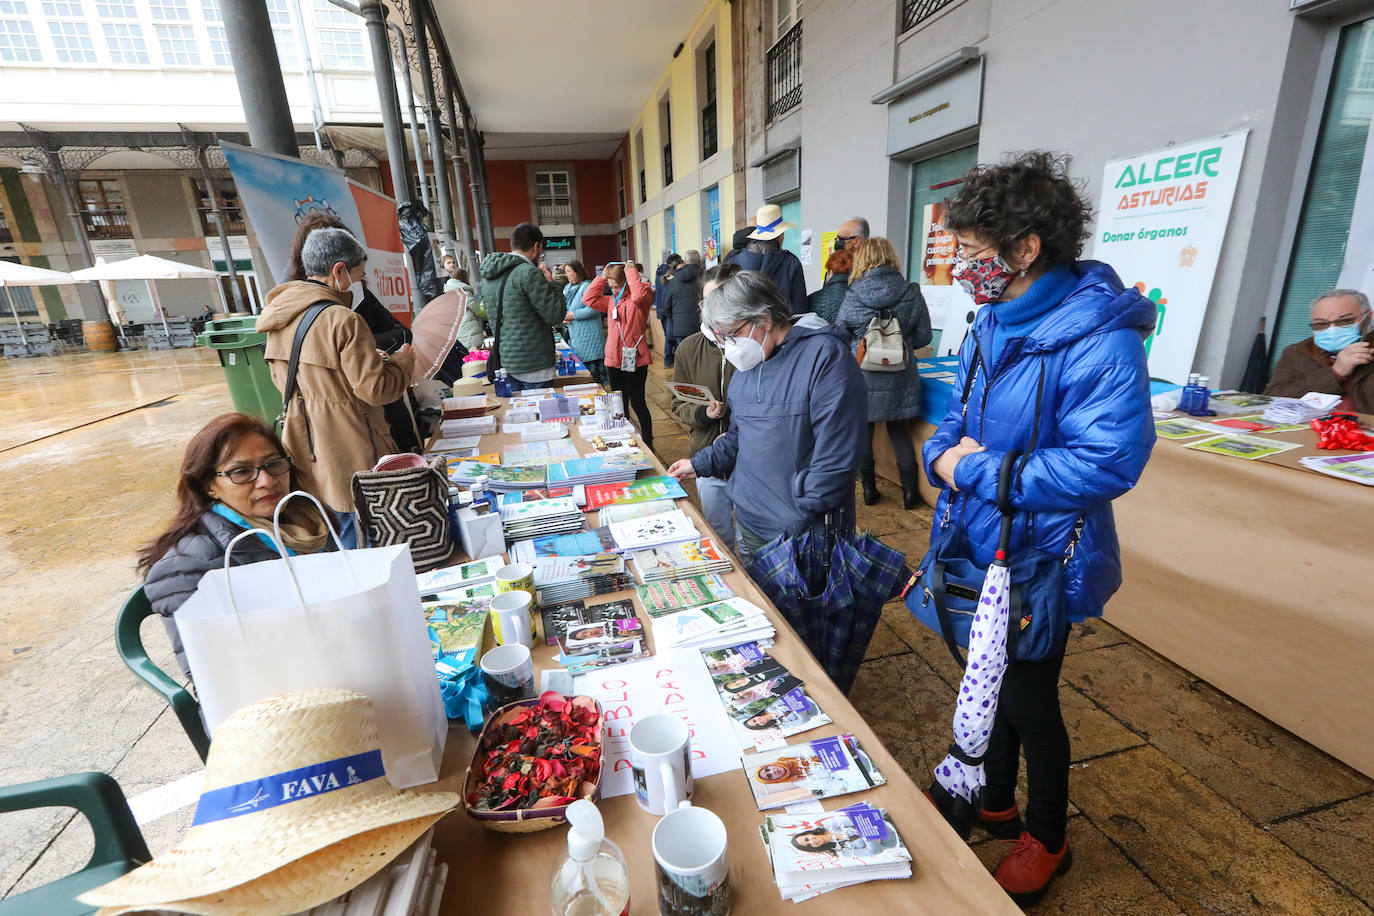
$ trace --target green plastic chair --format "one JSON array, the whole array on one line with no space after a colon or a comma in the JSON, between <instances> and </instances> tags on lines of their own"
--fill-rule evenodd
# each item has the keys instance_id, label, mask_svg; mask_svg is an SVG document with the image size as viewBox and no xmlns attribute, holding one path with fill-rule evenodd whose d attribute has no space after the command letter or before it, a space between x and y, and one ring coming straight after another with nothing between
<instances>
[{"instance_id":1,"label":"green plastic chair","mask_svg":"<svg viewBox=\"0 0 1374 916\"><path fill-rule=\"evenodd\" d=\"M77 809L90 823L94 837L94 852L83 870L46 885L0 900L0 916L86 916L99 908L75 900L78 895L117 878L152 858L119 785L111 776L98 772L87 772L0 788L0 814L49 807L69 807Z\"/></svg>"},{"instance_id":2,"label":"green plastic chair","mask_svg":"<svg viewBox=\"0 0 1374 916\"><path fill-rule=\"evenodd\" d=\"M198 702L191 693L152 662L142 642L140 627L143 621L154 614L143 588L139 587L128 598L119 613L116 623L115 644L121 658L131 671L167 700L202 761L207 758L210 742L202 721Z\"/></svg>"}]
</instances>

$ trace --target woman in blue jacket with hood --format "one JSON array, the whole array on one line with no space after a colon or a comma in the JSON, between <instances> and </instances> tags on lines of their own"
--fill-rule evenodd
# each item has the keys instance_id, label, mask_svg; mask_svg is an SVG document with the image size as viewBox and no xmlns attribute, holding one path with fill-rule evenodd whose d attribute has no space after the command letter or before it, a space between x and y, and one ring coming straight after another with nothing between
<instances>
[{"instance_id":1,"label":"woman in blue jacket with hood","mask_svg":"<svg viewBox=\"0 0 1374 916\"><path fill-rule=\"evenodd\" d=\"M996 166L979 166L968 173L947 205L945 224L958 243L954 276L982 307L965 342L947 416L922 450L929 480L942 487L932 539L949 523L964 525L977 564L992 563L1002 518L997 506L999 468L1007 450L1033 448L1013 482L1011 501L1016 511L1012 550L1028 545L1068 557L1064 580L1069 623L1097 616L1122 581L1120 557L1110 502L1135 486L1155 442L1144 340L1155 324L1155 304L1124 285L1108 264L1079 260L1091 209L1066 174L1068 159L1037 150ZM1069 743L1057 692L1063 652L1035 663L1012 659L1005 674L985 761L987 779L978 822L995 836L1018 841L994 873L997 881L1019 902L1034 902L1071 862L1066 839ZM1024 829L1014 801L1019 751L1026 757L1028 792Z\"/></svg>"}]
</instances>

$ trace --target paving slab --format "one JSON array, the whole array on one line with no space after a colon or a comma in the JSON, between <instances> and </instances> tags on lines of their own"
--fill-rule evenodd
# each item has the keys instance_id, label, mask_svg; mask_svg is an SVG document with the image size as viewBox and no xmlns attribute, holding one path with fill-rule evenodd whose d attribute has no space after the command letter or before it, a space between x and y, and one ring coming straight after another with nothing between
<instances>
[{"instance_id":1,"label":"paving slab","mask_svg":"<svg viewBox=\"0 0 1374 916\"><path fill-rule=\"evenodd\" d=\"M1254 820L1264 822L1322 804L1348 798L1370 789L1370 781L1173 665L1132 643L1069 655L1064 666L1064 677L1123 723Z\"/></svg>"},{"instance_id":2,"label":"paving slab","mask_svg":"<svg viewBox=\"0 0 1374 916\"><path fill-rule=\"evenodd\" d=\"M1374 792L1314 812L1273 824L1269 830L1292 850L1339 882L1374 910L1374 843Z\"/></svg>"}]
</instances>

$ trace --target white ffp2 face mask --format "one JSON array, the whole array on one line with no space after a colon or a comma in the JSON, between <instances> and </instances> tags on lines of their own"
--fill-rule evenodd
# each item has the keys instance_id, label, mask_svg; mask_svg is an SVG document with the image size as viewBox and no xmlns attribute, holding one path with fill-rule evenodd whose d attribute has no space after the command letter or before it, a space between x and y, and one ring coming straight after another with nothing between
<instances>
[{"instance_id":1,"label":"white ffp2 face mask","mask_svg":"<svg viewBox=\"0 0 1374 916\"><path fill-rule=\"evenodd\" d=\"M356 311L362 302L366 292L365 288L362 283L352 283L348 290L351 300L351 308Z\"/></svg>"},{"instance_id":2,"label":"white ffp2 face mask","mask_svg":"<svg viewBox=\"0 0 1374 916\"><path fill-rule=\"evenodd\" d=\"M752 337L753 327L750 327L750 336L733 338L722 345L723 357L732 364L737 371L743 372L748 371L762 363L766 359L766 354L762 344Z\"/></svg>"}]
</instances>

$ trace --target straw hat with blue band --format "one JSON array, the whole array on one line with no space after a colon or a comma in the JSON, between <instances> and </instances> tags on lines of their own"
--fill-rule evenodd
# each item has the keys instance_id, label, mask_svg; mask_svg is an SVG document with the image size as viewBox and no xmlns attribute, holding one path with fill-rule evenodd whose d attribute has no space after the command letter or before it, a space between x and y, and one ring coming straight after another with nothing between
<instances>
[{"instance_id":1,"label":"straw hat with blue band","mask_svg":"<svg viewBox=\"0 0 1374 916\"><path fill-rule=\"evenodd\" d=\"M785 230L798 228L795 224L783 220L780 206L773 204L767 204L757 209L755 228L748 238L760 240L769 240L779 238Z\"/></svg>"},{"instance_id":2,"label":"straw hat with blue band","mask_svg":"<svg viewBox=\"0 0 1374 916\"><path fill-rule=\"evenodd\" d=\"M105 916L151 909L221 916L293 914L332 900L366 880L389 863L460 802L458 793L395 790L384 778L371 700L362 694L346 690L313 690L275 696L238 710L217 728L206 765L205 782L191 829L172 849L142 867L81 896L82 902L105 907Z\"/></svg>"}]
</instances>

